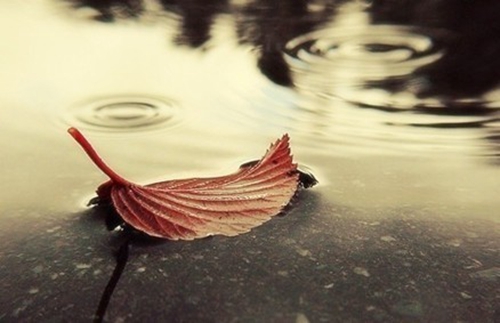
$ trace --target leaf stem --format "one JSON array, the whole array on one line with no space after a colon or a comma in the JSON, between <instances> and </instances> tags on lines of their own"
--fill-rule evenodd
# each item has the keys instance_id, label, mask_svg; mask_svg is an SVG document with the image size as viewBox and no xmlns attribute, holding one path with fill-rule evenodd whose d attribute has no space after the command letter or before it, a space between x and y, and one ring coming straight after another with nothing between
<instances>
[{"instance_id":1,"label":"leaf stem","mask_svg":"<svg viewBox=\"0 0 500 323\"><path fill-rule=\"evenodd\" d=\"M116 184L128 185L131 183L119 175L108 166L104 162L100 157L92 146L79 130L71 126L67 131L78 143L83 149L98 168L102 171Z\"/></svg>"}]
</instances>

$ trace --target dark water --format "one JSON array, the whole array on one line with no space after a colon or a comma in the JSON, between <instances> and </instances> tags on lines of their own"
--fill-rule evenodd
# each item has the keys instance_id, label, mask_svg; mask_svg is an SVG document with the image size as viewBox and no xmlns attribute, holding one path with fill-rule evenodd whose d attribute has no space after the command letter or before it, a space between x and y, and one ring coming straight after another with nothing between
<instances>
[{"instance_id":1,"label":"dark water","mask_svg":"<svg viewBox=\"0 0 500 323\"><path fill-rule=\"evenodd\" d=\"M296 161L313 171L321 184L302 195L288 216L278 218L240 237L207 239L188 243L132 244L129 263L111 300L107 317L110 322L161 321L184 322L493 322L500 316L500 162L500 5L493 1L204 1L0 1L0 106L2 119L0 130L1 167L0 240L0 321L89 321L115 265L113 253L121 243L120 233L107 233L100 214L84 206L104 178L65 132L70 125L82 129L110 164L126 177L143 183L172 178L219 175L234 171L242 162L261 157L271 140L289 132Z\"/></svg>"}]
</instances>

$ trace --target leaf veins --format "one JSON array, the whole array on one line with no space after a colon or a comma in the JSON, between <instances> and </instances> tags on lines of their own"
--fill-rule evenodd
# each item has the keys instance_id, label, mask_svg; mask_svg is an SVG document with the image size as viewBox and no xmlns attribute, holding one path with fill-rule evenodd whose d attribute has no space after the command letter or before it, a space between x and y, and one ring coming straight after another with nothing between
<instances>
[{"instance_id":1,"label":"leaf veins","mask_svg":"<svg viewBox=\"0 0 500 323\"><path fill-rule=\"evenodd\" d=\"M121 177L105 164L82 134L74 127L67 130L82 147L93 161L110 179L97 189L97 203L110 202L124 221L134 228L151 236L173 240L190 240L215 235L234 236L245 232L267 221L282 210L290 201L300 186L309 187L317 183L313 175L303 173L297 170L297 164L293 163L289 145L289 136L285 135L270 146L265 155L259 160L242 165L238 171L232 174L218 177L172 180L146 185L135 184Z\"/></svg>"}]
</instances>

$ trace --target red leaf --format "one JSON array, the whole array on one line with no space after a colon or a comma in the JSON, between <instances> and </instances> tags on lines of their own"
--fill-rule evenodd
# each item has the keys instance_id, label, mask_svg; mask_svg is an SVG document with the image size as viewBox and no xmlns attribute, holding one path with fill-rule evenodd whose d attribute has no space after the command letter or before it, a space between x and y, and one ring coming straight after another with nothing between
<instances>
[{"instance_id":1,"label":"red leaf","mask_svg":"<svg viewBox=\"0 0 500 323\"><path fill-rule=\"evenodd\" d=\"M305 175L297 170L297 165L292 162L289 145L289 136L285 135L271 146L261 160L243 165L237 172L226 176L207 178L197 178L165 181L144 186L132 183L117 174L102 161L90 144L77 129L71 127L68 131L82 147L98 167L111 179L99 187L97 191L99 202L110 201L124 221L136 229L152 236L174 240L190 240L215 235L234 236L245 232L267 221L274 215L278 214L290 201L299 187L299 176ZM314 185L316 181L311 175L307 175L313 183L303 183L306 187Z\"/></svg>"}]
</instances>

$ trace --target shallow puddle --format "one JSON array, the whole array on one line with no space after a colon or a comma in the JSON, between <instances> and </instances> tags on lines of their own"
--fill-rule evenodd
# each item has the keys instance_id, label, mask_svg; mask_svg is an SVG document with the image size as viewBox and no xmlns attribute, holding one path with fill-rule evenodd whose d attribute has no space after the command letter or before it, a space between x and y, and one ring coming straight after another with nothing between
<instances>
[{"instance_id":1,"label":"shallow puddle","mask_svg":"<svg viewBox=\"0 0 500 323\"><path fill-rule=\"evenodd\" d=\"M0 128L1 170L0 285L5 292L0 298L0 322L43 320L91 320L115 264L113 253L121 243L119 232L107 232L100 213L84 206L105 179L65 132L72 125L82 130L111 167L139 184L174 178L223 175L234 171L244 162L261 157L271 142L288 132L295 160L313 172L321 184L300 196L289 213L234 239L218 237L187 243L132 244L129 263L108 308L108 321L234 322L429 321L493 321L500 315L496 306L500 252L500 79L498 21L500 6L491 0L484 4L429 1L402 5L379 1L113 1L109 2L47 0L0 3L0 69L2 124Z\"/></svg>"}]
</instances>

